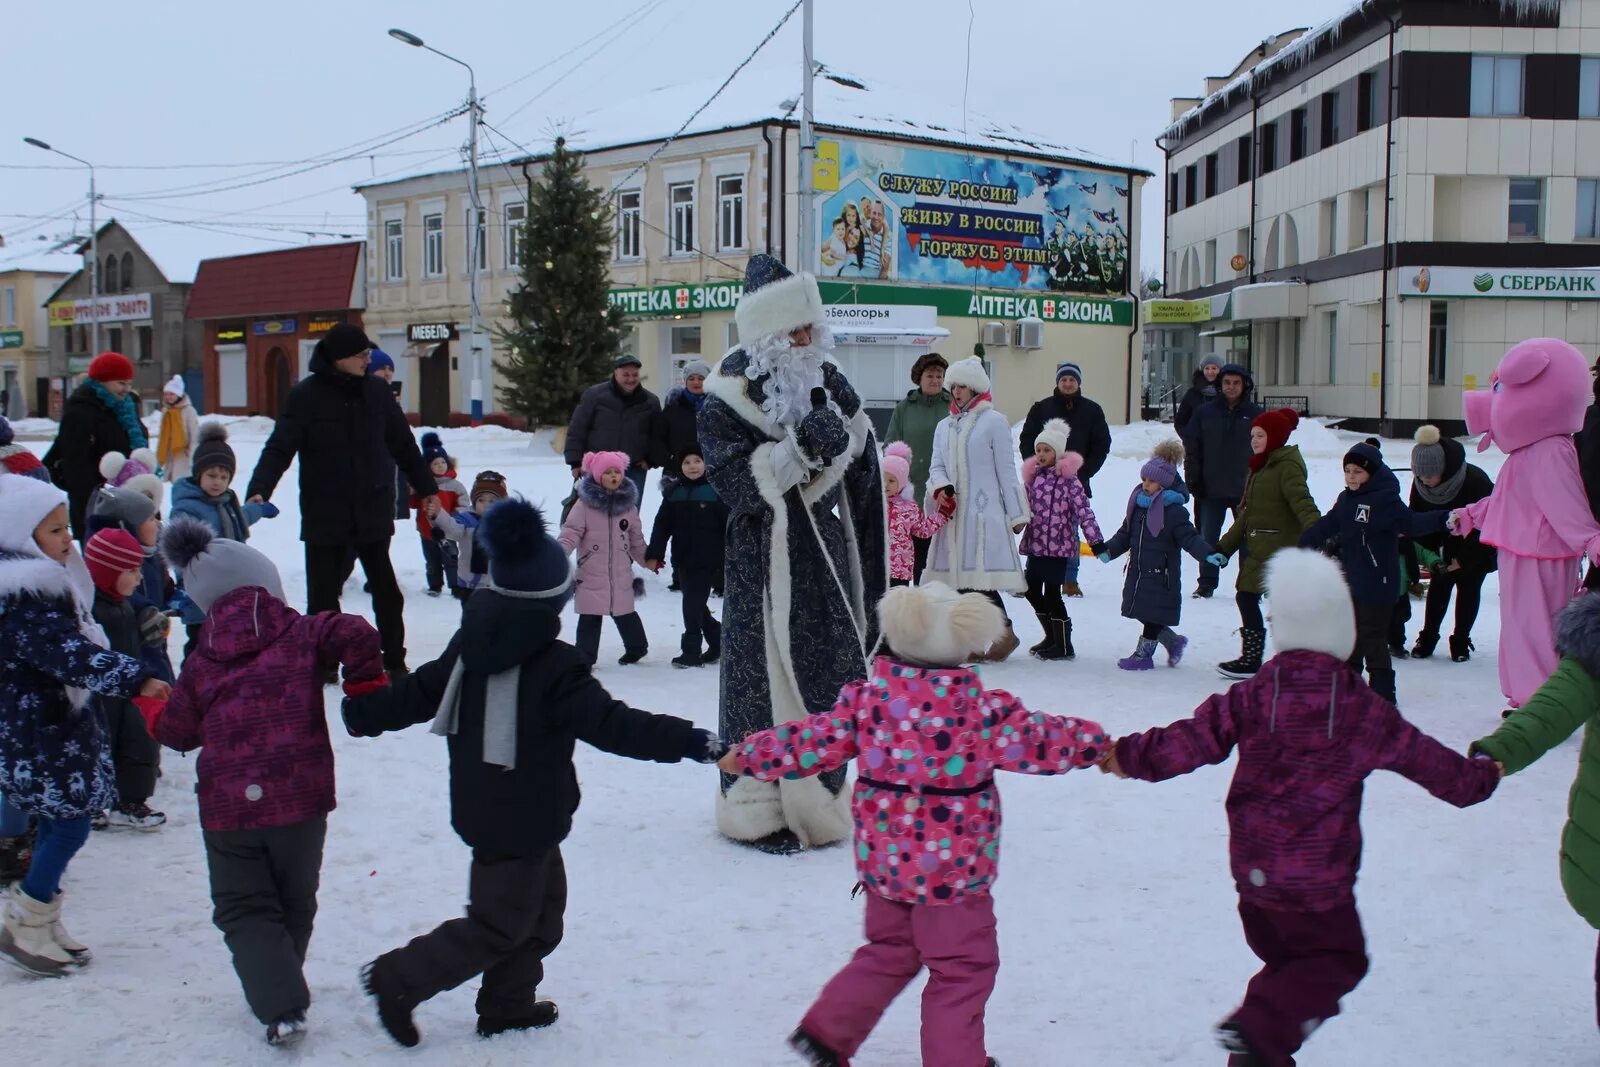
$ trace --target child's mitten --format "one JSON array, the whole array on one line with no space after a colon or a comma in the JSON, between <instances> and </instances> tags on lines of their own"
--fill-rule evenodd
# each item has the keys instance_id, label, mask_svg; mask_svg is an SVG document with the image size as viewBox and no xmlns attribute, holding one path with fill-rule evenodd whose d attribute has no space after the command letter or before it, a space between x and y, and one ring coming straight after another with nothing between
<instances>
[{"instance_id":1,"label":"child's mitten","mask_svg":"<svg viewBox=\"0 0 1600 1067\"><path fill-rule=\"evenodd\" d=\"M145 645L157 645L162 643L166 636L169 624L164 614L152 604L142 609L137 616L141 643Z\"/></svg>"},{"instance_id":2,"label":"child's mitten","mask_svg":"<svg viewBox=\"0 0 1600 1067\"><path fill-rule=\"evenodd\" d=\"M699 763L717 763L728 751L728 745L716 735L702 729L696 729L693 733L686 753L687 757Z\"/></svg>"},{"instance_id":3,"label":"child's mitten","mask_svg":"<svg viewBox=\"0 0 1600 1067\"><path fill-rule=\"evenodd\" d=\"M258 505L262 517L268 519L276 518L280 513L280 509L275 505L268 501L264 501Z\"/></svg>"}]
</instances>

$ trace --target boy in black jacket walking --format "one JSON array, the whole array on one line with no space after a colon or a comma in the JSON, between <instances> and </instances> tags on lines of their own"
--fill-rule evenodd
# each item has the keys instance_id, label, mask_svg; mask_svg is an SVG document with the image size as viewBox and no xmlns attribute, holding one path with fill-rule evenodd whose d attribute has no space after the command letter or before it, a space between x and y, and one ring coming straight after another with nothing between
<instances>
[{"instance_id":1,"label":"boy in black jacket walking","mask_svg":"<svg viewBox=\"0 0 1600 1067\"><path fill-rule=\"evenodd\" d=\"M398 1043L411 1048L421 1040L411 1013L421 1003L482 973L477 1031L481 1036L550 1025L557 1017L556 1005L535 995L543 974L542 960L559 945L568 887L559 846L568 834L580 794L571 755L577 738L615 754L643 760L715 762L727 749L715 736L680 718L642 712L612 698L591 675L588 658L559 638L560 612L571 594L573 575L567 555L548 534L542 514L526 501L516 497L491 506L479 526L479 539L489 555L489 582L468 601L461 628L440 657L384 690L345 700L343 718L351 735L370 736L431 720L433 731L449 738L452 826L473 852L468 913L376 959L362 971L365 990L375 998L381 1024Z\"/></svg>"},{"instance_id":2,"label":"boy in black jacket walking","mask_svg":"<svg viewBox=\"0 0 1600 1067\"><path fill-rule=\"evenodd\" d=\"M658 573L671 540L673 573L681 588L684 629L681 654L671 661L675 668L692 668L719 661L721 648L721 625L706 605L723 566L728 509L705 477L705 465L698 445L685 448L676 463L683 476L668 492L656 516L646 556L646 566Z\"/></svg>"}]
</instances>

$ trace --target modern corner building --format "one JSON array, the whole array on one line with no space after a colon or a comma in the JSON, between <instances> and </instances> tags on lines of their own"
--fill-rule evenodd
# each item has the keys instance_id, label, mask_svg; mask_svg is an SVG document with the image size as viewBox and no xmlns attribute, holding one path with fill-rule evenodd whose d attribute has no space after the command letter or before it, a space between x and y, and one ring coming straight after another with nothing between
<instances>
[{"instance_id":1,"label":"modern corner building","mask_svg":"<svg viewBox=\"0 0 1600 1067\"><path fill-rule=\"evenodd\" d=\"M881 421L911 386L909 370L918 355L935 348L954 361L985 344L999 408L1015 418L1053 387L1055 363L1069 358L1083 365L1086 389L1117 422L1127 417L1134 396L1137 317L1129 270L1136 272L1140 190L1149 172L1101 160L974 115L968 133L961 120L930 117L928 100L825 71L816 79L815 227L810 264L799 264L800 153L795 78L787 65L780 71L748 70L680 135L663 143L675 125L710 96L715 85L680 86L578 119L568 144L584 153L588 179L609 192L616 222L611 253L611 300L628 315L627 347L641 358L648 387L664 393L694 357L713 363L738 342L734 314L748 257L763 251L818 274L843 368ZM473 221L463 169L365 184L369 233L367 331L396 361L403 405L426 425L439 425L465 408L470 385L467 231ZM480 165L479 296L486 324L503 323L506 295L519 285L527 183L538 174L540 158L521 156ZM498 406L489 370L485 408Z\"/></svg>"},{"instance_id":2,"label":"modern corner building","mask_svg":"<svg viewBox=\"0 0 1600 1067\"><path fill-rule=\"evenodd\" d=\"M1204 98L1174 99L1172 124L1157 141L1166 153L1165 295L1147 310L1147 374L1158 399L1185 385L1199 358L1211 351L1252 366L1260 393L1363 428L1402 434L1427 421L1461 427L1463 389L1483 388L1507 347L1530 336L1564 337L1594 357L1600 337L1600 0L1363 0L1323 26L1263 41L1230 75L1208 79Z\"/></svg>"}]
</instances>

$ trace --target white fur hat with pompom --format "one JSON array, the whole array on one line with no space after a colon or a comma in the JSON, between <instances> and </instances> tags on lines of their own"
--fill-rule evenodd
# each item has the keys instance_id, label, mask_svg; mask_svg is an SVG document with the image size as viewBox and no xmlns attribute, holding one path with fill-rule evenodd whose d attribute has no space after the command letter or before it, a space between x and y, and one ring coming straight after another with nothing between
<instances>
[{"instance_id":1,"label":"white fur hat with pompom","mask_svg":"<svg viewBox=\"0 0 1600 1067\"><path fill-rule=\"evenodd\" d=\"M161 480L155 473L160 467L154 450L147 448L138 448L125 456L118 452L108 452L102 458L99 465L100 474L109 486L133 490L147 497L160 511L164 497L164 490Z\"/></svg>"},{"instance_id":2,"label":"white fur hat with pompom","mask_svg":"<svg viewBox=\"0 0 1600 1067\"><path fill-rule=\"evenodd\" d=\"M955 666L990 648L1006 630L1005 618L993 602L980 593L962 594L940 583L930 582L923 585L891 588L880 601L878 610L884 636L894 654L918 663L936 666Z\"/></svg>"}]
</instances>

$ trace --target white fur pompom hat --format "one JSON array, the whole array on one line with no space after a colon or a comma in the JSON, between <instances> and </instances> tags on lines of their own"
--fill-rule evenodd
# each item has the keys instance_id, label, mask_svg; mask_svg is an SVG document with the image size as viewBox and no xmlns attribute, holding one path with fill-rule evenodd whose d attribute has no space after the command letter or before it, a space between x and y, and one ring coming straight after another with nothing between
<instances>
[{"instance_id":1,"label":"white fur pompom hat","mask_svg":"<svg viewBox=\"0 0 1600 1067\"><path fill-rule=\"evenodd\" d=\"M1276 651L1306 650L1325 653L1340 659L1347 659L1355 648L1356 628L1351 596L1344 575L1336 562L1321 553L1308 549L1282 549L1268 560L1266 580L1272 640Z\"/></svg>"},{"instance_id":2,"label":"white fur pompom hat","mask_svg":"<svg viewBox=\"0 0 1600 1067\"><path fill-rule=\"evenodd\" d=\"M944 385L948 389L956 385L964 386L972 390L974 394L981 395L991 391L991 382L981 360L975 355L956 362L949 367L946 373Z\"/></svg>"},{"instance_id":3,"label":"white fur pompom hat","mask_svg":"<svg viewBox=\"0 0 1600 1067\"><path fill-rule=\"evenodd\" d=\"M931 666L954 666L991 647L1005 631L1005 618L993 602L980 593L962 594L940 583L931 582L923 585L891 588L880 601L878 610L884 636L894 655Z\"/></svg>"},{"instance_id":4,"label":"white fur pompom hat","mask_svg":"<svg viewBox=\"0 0 1600 1067\"><path fill-rule=\"evenodd\" d=\"M125 488L138 492L152 501L159 512L163 504L164 492L162 482L156 474L159 465L155 452L147 447L134 450L126 456L118 452L107 452L99 462L99 470L106 483L115 488Z\"/></svg>"}]
</instances>

